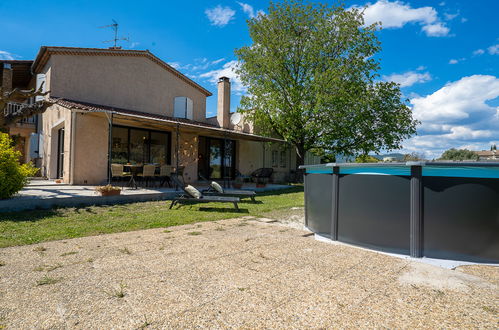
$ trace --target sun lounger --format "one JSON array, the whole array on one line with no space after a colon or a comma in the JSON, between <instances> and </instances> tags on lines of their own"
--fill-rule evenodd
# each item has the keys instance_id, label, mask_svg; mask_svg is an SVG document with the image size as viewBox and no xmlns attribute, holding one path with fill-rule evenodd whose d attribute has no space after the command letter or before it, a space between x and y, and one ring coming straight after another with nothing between
<instances>
[{"instance_id":1,"label":"sun lounger","mask_svg":"<svg viewBox=\"0 0 499 330\"><path fill-rule=\"evenodd\" d=\"M179 204L186 204L209 203L215 202L220 203L232 203L237 211L239 211L238 203L240 202L240 198L236 197L220 196L214 196L204 195L194 188L195 187L189 186L185 187L181 184L176 176L172 176L171 178L177 186L178 185L183 191L183 193L178 195L173 199L169 208L171 209L174 205Z\"/></svg>"},{"instance_id":2,"label":"sun lounger","mask_svg":"<svg viewBox=\"0 0 499 330\"><path fill-rule=\"evenodd\" d=\"M204 195L223 196L228 196L239 197L240 199L247 198L251 198L252 201L255 202L256 193L255 191L243 190L223 189L220 185L215 182L212 182L209 188L201 191Z\"/></svg>"}]
</instances>

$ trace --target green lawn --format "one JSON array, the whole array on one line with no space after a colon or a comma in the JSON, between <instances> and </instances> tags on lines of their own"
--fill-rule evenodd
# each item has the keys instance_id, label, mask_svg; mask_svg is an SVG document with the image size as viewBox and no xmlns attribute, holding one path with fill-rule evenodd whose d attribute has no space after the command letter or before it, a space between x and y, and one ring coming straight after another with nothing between
<instances>
[{"instance_id":1,"label":"green lawn","mask_svg":"<svg viewBox=\"0 0 499 330\"><path fill-rule=\"evenodd\" d=\"M237 212L226 204L208 204L186 205L169 210L170 201L145 202L110 206L93 206L77 208L63 208L48 210L40 210L5 213L0 213L0 248L9 246L30 244L54 240L128 231L152 228L173 226L205 221L212 221L248 215L255 216L264 216L268 213L304 205L303 192L303 187L296 187L285 190L260 194L256 199L260 202L256 204L244 201L239 204L241 211Z\"/></svg>"}]
</instances>

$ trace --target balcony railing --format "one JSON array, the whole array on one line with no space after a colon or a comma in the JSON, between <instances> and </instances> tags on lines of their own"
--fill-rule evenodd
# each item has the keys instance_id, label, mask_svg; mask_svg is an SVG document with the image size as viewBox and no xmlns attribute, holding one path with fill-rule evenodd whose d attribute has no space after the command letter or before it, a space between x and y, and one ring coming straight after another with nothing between
<instances>
[{"instance_id":1,"label":"balcony railing","mask_svg":"<svg viewBox=\"0 0 499 330\"><path fill-rule=\"evenodd\" d=\"M4 116L16 115L21 113L23 108L30 104L31 103L25 103L9 102L4 109ZM18 123L25 124L36 124L36 116L32 116L32 117L25 118L19 121Z\"/></svg>"}]
</instances>

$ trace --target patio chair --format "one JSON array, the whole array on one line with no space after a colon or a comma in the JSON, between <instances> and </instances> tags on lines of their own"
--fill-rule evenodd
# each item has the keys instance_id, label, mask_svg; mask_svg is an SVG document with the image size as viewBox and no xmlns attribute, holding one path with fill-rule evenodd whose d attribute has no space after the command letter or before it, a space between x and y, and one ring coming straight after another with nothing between
<instances>
[{"instance_id":1,"label":"patio chair","mask_svg":"<svg viewBox=\"0 0 499 330\"><path fill-rule=\"evenodd\" d=\"M159 185L160 187L164 186L165 183L168 184L168 187L171 187L171 181L170 176L172 172L172 166L168 165L162 165L160 168L160 172L158 177L156 177L160 180Z\"/></svg>"},{"instance_id":2,"label":"patio chair","mask_svg":"<svg viewBox=\"0 0 499 330\"><path fill-rule=\"evenodd\" d=\"M111 184L114 180L114 182L121 182L121 185L123 189L124 184L128 179L130 176L128 173L124 172L124 165L122 164L111 164Z\"/></svg>"},{"instance_id":3,"label":"patio chair","mask_svg":"<svg viewBox=\"0 0 499 330\"><path fill-rule=\"evenodd\" d=\"M227 189L223 189L217 182L213 181L210 185L208 189L205 189L201 191L204 195L219 196L229 196L238 197L241 199L245 198L249 198L253 201L252 202L256 203L255 196L256 198L256 192L254 191L245 190Z\"/></svg>"},{"instance_id":4,"label":"patio chair","mask_svg":"<svg viewBox=\"0 0 499 330\"><path fill-rule=\"evenodd\" d=\"M145 186L148 187L150 181L155 179L155 174L156 166L154 165L149 164L143 166L142 180L145 181Z\"/></svg>"},{"instance_id":5,"label":"patio chair","mask_svg":"<svg viewBox=\"0 0 499 330\"><path fill-rule=\"evenodd\" d=\"M265 183L269 182L273 173L273 169L271 168L260 168L251 173L251 175L252 181L258 183Z\"/></svg>"},{"instance_id":6,"label":"patio chair","mask_svg":"<svg viewBox=\"0 0 499 330\"><path fill-rule=\"evenodd\" d=\"M176 175L172 175L171 179L174 183L176 185L182 188L183 193L178 195L174 197L170 205L170 209L177 204L186 204L209 203L215 202L218 203L229 203L233 204L236 210L239 211L238 203L240 202L240 198L236 197L220 196L212 196L204 195L195 188L191 186L184 187Z\"/></svg>"}]
</instances>

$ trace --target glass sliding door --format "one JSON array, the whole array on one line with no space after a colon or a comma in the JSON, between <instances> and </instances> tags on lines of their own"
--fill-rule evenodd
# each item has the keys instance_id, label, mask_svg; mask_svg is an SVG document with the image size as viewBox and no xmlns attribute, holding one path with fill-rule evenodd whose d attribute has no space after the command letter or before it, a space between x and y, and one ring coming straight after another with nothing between
<instances>
[{"instance_id":1,"label":"glass sliding door","mask_svg":"<svg viewBox=\"0 0 499 330\"><path fill-rule=\"evenodd\" d=\"M204 137L200 137L199 140L199 156L198 154L199 164L198 169L200 174L204 177L210 179L215 179L234 178L235 174L235 142L234 140Z\"/></svg>"},{"instance_id":2,"label":"glass sliding door","mask_svg":"<svg viewBox=\"0 0 499 330\"><path fill-rule=\"evenodd\" d=\"M209 164L210 172L209 179L222 179L222 145L221 140L209 139Z\"/></svg>"},{"instance_id":3,"label":"glass sliding door","mask_svg":"<svg viewBox=\"0 0 499 330\"><path fill-rule=\"evenodd\" d=\"M113 126L112 131L112 163L140 165L147 164L155 164L160 165L171 164L171 134L167 132L156 131L150 130L119 126Z\"/></svg>"},{"instance_id":4,"label":"glass sliding door","mask_svg":"<svg viewBox=\"0 0 499 330\"><path fill-rule=\"evenodd\" d=\"M149 148L148 149L149 141L149 132L145 130L135 129L130 129L130 137L129 144L130 148L129 155L129 162L133 165L142 165L149 162L149 152L148 154Z\"/></svg>"},{"instance_id":5,"label":"glass sliding door","mask_svg":"<svg viewBox=\"0 0 499 330\"><path fill-rule=\"evenodd\" d=\"M58 130L57 151L57 178L63 179L64 169L64 128L62 128Z\"/></svg>"}]
</instances>

